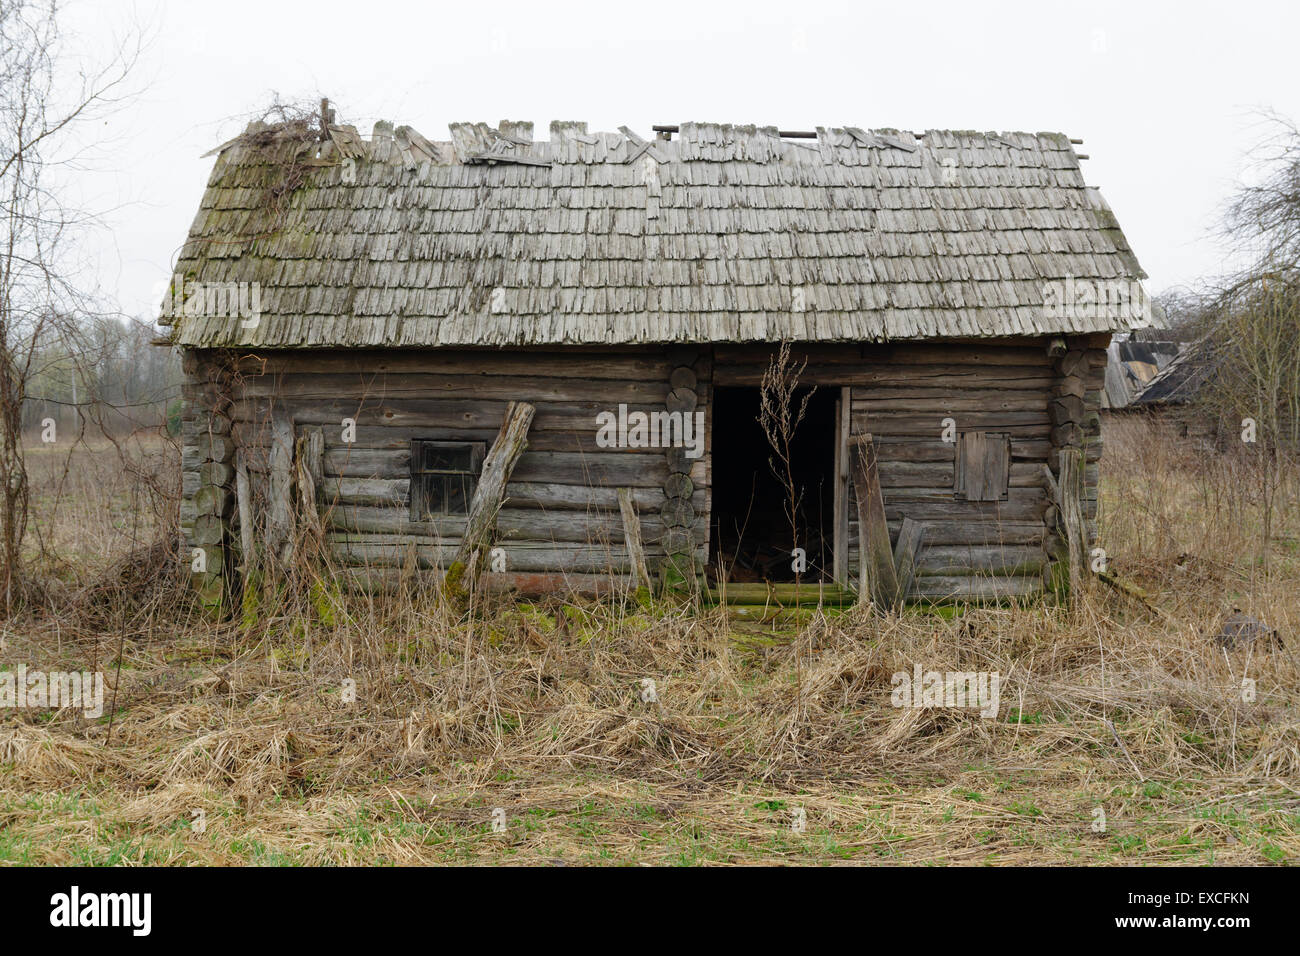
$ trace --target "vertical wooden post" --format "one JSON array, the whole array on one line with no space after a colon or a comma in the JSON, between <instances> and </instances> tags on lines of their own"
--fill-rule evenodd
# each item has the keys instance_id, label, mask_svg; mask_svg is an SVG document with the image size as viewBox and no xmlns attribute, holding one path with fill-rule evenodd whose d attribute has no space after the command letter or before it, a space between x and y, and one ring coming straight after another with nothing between
<instances>
[{"instance_id":1,"label":"vertical wooden post","mask_svg":"<svg viewBox=\"0 0 1300 956\"><path fill-rule=\"evenodd\" d=\"M1060 473L1058 485L1058 504L1068 552L1068 577L1071 593L1078 593L1082 580L1083 569L1086 565L1087 546L1082 511L1083 470L1083 451L1076 448L1063 448L1060 452Z\"/></svg>"},{"instance_id":2,"label":"vertical wooden post","mask_svg":"<svg viewBox=\"0 0 1300 956\"><path fill-rule=\"evenodd\" d=\"M633 577L632 589L652 586L644 551L640 523L633 504L631 489L621 487L618 491L618 499L624 528L625 542L628 551Z\"/></svg>"},{"instance_id":3,"label":"vertical wooden post","mask_svg":"<svg viewBox=\"0 0 1300 956\"><path fill-rule=\"evenodd\" d=\"M834 454L833 525L832 539L833 543L832 575L835 582L842 586L847 586L849 574L849 524L850 456L848 447L851 415L851 388L842 386L836 405L836 430L837 436Z\"/></svg>"},{"instance_id":4,"label":"vertical wooden post","mask_svg":"<svg viewBox=\"0 0 1300 956\"><path fill-rule=\"evenodd\" d=\"M854 482L856 491L859 520L860 574L860 597L871 601L880 607L892 607L897 599L898 585L893 552L890 542L879 479L876 455L871 434L854 436L850 443L854 462Z\"/></svg>"},{"instance_id":5,"label":"vertical wooden post","mask_svg":"<svg viewBox=\"0 0 1300 956\"><path fill-rule=\"evenodd\" d=\"M317 490L323 482L323 456L324 444L323 433L320 427L314 426L303 429L303 436L296 441L296 469L299 511L304 530L314 543L319 544L323 541L324 531L319 508Z\"/></svg>"},{"instance_id":6,"label":"vertical wooden post","mask_svg":"<svg viewBox=\"0 0 1300 956\"><path fill-rule=\"evenodd\" d=\"M249 480L245 453L242 448L236 450L236 493L241 545L242 559L245 573L255 565L254 549L255 543Z\"/></svg>"},{"instance_id":7,"label":"vertical wooden post","mask_svg":"<svg viewBox=\"0 0 1300 956\"><path fill-rule=\"evenodd\" d=\"M294 450L293 423L284 410L277 408L273 413L271 428L270 474L269 489L269 509L266 533L266 552L271 559L287 564L292 560L294 528L293 511L293 454Z\"/></svg>"}]
</instances>

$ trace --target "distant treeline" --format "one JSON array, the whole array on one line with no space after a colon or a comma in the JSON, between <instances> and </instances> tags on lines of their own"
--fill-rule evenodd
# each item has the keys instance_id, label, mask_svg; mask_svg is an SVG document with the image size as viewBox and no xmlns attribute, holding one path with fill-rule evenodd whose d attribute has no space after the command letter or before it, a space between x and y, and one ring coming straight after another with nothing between
<instances>
[{"instance_id":1,"label":"distant treeline","mask_svg":"<svg viewBox=\"0 0 1300 956\"><path fill-rule=\"evenodd\" d=\"M85 436L122 435L167 424L175 432L179 422L181 370L177 351L150 343L159 334L152 324L136 320L95 318L79 324L76 337L61 336L56 340L37 344L22 410L22 430L29 436L38 435L51 419L61 437L85 432Z\"/></svg>"}]
</instances>

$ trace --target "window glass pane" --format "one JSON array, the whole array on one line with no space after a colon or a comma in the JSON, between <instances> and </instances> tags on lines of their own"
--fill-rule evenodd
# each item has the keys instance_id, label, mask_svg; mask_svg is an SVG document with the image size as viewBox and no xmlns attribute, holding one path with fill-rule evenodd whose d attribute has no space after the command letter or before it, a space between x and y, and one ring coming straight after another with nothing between
<instances>
[{"instance_id":1,"label":"window glass pane","mask_svg":"<svg viewBox=\"0 0 1300 956\"><path fill-rule=\"evenodd\" d=\"M427 475L419 479L424 491L424 504L426 513L431 514L445 513L444 505L445 500L443 476Z\"/></svg>"},{"instance_id":2,"label":"window glass pane","mask_svg":"<svg viewBox=\"0 0 1300 956\"><path fill-rule=\"evenodd\" d=\"M453 514L463 514L468 512L470 480L468 476L458 475L449 475L444 478L446 513Z\"/></svg>"},{"instance_id":3,"label":"window glass pane","mask_svg":"<svg viewBox=\"0 0 1300 956\"><path fill-rule=\"evenodd\" d=\"M468 444L447 444L427 442L422 445L421 471L460 471L467 472L472 470L473 447Z\"/></svg>"}]
</instances>

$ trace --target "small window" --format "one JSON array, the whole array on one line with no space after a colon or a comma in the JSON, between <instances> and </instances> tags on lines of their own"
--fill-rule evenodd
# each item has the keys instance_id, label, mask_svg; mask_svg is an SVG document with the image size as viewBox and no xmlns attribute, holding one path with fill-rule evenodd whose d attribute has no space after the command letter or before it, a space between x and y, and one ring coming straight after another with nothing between
<instances>
[{"instance_id":1,"label":"small window","mask_svg":"<svg viewBox=\"0 0 1300 956\"><path fill-rule=\"evenodd\" d=\"M999 501L1008 499L1011 451L1009 433L970 431L959 434L955 454L954 497L960 500L977 501Z\"/></svg>"},{"instance_id":2,"label":"small window","mask_svg":"<svg viewBox=\"0 0 1300 956\"><path fill-rule=\"evenodd\" d=\"M412 521L424 521L436 516L467 514L485 453L485 443L413 440L411 449L410 516Z\"/></svg>"}]
</instances>

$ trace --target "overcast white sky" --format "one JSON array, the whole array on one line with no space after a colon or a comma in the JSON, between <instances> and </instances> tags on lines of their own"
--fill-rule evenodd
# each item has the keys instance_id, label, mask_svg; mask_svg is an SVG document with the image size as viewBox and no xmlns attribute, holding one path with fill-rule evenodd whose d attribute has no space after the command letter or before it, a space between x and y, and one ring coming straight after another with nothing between
<instances>
[{"instance_id":1,"label":"overcast white sky","mask_svg":"<svg viewBox=\"0 0 1300 956\"><path fill-rule=\"evenodd\" d=\"M1146 271L1153 294L1222 271L1225 251L1212 235L1218 212L1263 132L1256 111L1266 107L1300 121L1300 5L1292 2L1173 3L816 2L527 2L443 3L257 0L134 2L80 0L63 21L78 51L92 59L110 54L122 33L142 22L152 39L131 81L141 91L96 129L102 144L78 188L109 227L92 243L89 267L124 309L144 316L156 309L155 284L167 276L198 205L213 160L199 156L232 135L272 98L331 97L343 122L355 123L365 135L379 117L411 125L433 139L446 139L448 121L533 120L541 137L552 119L587 120L591 129L613 130L624 124L648 137L650 125L691 120L766 124L798 129L831 126L1057 131L1084 139L1085 175L1107 197Z\"/></svg>"}]
</instances>

